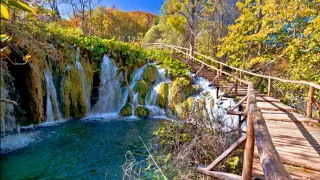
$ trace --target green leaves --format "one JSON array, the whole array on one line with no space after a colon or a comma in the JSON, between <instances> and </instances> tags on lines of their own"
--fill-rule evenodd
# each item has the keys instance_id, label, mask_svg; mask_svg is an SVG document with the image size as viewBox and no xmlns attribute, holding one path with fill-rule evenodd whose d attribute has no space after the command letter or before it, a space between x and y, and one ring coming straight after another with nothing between
<instances>
[{"instance_id":1,"label":"green leaves","mask_svg":"<svg viewBox=\"0 0 320 180\"><path fill-rule=\"evenodd\" d=\"M34 13L35 12L34 9L33 9L27 5L23 3L16 0L10 0L8 1L8 5L10 8L14 8L22 11L30 12Z\"/></svg>"}]
</instances>

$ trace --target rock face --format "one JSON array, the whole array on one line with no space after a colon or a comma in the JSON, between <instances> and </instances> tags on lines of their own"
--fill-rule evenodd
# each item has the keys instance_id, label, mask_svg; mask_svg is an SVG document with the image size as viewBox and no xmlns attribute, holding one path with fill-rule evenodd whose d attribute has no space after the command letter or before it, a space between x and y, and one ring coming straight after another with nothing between
<instances>
[{"instance_id":1,"label":"rock face","mask_svg":"<svg viewBox=\"0 0 320 180\"><path fill-rule=\"evenodd\" d=\"M28 104L27 106L28 118L29 122L34 123L39 123L44 121L45 120L44 109L43 107L44 103L44 96L43 91L44 91L42 87L43 81L39 75L40 69L38 64L34 64L30 69L30 71L26 76L26 82L28 86L29 98Z\"/></svg>"},{"instance_id":2,"label":"rock face","mask_svg":"<svg viewBox=\"0 0 320 180\"><path fill-rule=\"evenodd\" d=\"M149 110L147 108L142 106L139 106L135 108L135 115L142 118L148 117L149 114Z\"/></svg>"},{"instance_id":3,"label":"rock face","mask_svg":"<svg viewBox=\"0 0 320 180\"><path fill-rule=\"evenodd\" d=\"M177 79L173 81L170 90L170 95L171 93L170 102L170 108L174 110L176 106L177 105L185 101L186 98L191 94L192 94L192 88L191 83L188 79L184 78L177 78Z\"/></svg>"},{"instance_id":4,"label":"rock face","mask_svg":"<svg viewBox=\"0 0 320 180\"><path fill-rule=\"evenodd\" d=\"M146 66L146 67L143 73L143 79L147 82L148 82L152 83L156 81L157 75L157 70L155 65L150 65Z\"/></svg>"},{"instance_id":5,"label":"rock face","mask_svg":"<svg viewBox=\"0 0 320 180\"><path fill-rule=\"evenodd\" d=\"M80 73L73 67L68 70L66 74L66 78L62 88L62 93L63 109L63 113L65 118L71 117L80 118L85 116L86 112L86 106L84 98L84 94L82 89L82 82Z\"/></svg>"},{"instance_id":6,"label":"rock face","mask_svg":"<svg viewBox=\"0 0 320 180\"><path fill-rule=\"evenodd\" d=\"M132 114L132 106L128 104L126 105L120 110L119 115L124 116L131 116Z\"/></svg>"},{"instance_id":7,"label":"rock face","mask_svg":"<svg viewBox=\"0 0 320 180\"><path fill-rule=\"evenodd\" d=\"M169 94L169 85L166 83L161 83L159 89L159 93L157 101L158 106L162 108L166 108L168 104Z\"/></svg>"},{"instance_id":8,"label":"rock face","mask_svg":"<svg viewBox=\"0 0 320 180\"><path fill-rule=\"evenodd\" d=\"M138 93L139 93L138 99L138 103L141 105L144 105L145 103L145 98L148 91L148 85L146 81L144 80L139 80L134 87L134 91Z\"/></svg>"}]
</instances>

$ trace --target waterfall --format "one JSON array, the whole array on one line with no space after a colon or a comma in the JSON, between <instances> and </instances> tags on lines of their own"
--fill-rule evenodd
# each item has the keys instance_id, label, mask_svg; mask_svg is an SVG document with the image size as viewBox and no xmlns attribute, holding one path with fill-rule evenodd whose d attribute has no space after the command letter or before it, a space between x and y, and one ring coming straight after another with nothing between
<instances>
[{"instance_id":1,"label":"waterfall","mask_svg":"<svg viewBox=\"0 0 320 180\"><path fill-rule=\"evenodd\" d=\"M90 92L88 88L86 77L84 72L83 67L80 62L79 60L80 58L80 49L81 48L77 47L76 56L76 69L80 72L82 83L83 90L85 103L86 104L87 114L89 110L90 112L91 107L90 96Z\"/></svg>"},{"instance_id":2,"label":"waterfall","mask_svg":"<svg viewBox=\"0 0 320 180\"><path fill-rule=\"evenodd\" d=\"M17 128L17 124L18 125L16 121L14 109L14 105L1 102L0 106L1 124L1 132L3 132L3 137L7 136L6 135L6 131L13 131ZM17 96L15 88L13 84L14 79L11 75L9 71L4 66L1 67L0 80L0 99L10 99L14 100L17 98L10 97L9 92Z\"/></svg>"},{"instance_id":3,"label":"waterfall","mask_svg":"<svg viewBox=\"0 0 320 180\"><path fill-rule=\"evenodd\" d=\"M147 65L143 66L137 69L134 73L133 79L131 83L130 84L130 89L133 95L132 112L132 116L135 116L135 112L134 107L135 107L139 104L138 101L138 93L134 92L134 87L138 81L142 79L142 75Z\"/></svg>"},{"instance_id":4,"label":"waterfall","mask_svg":"<svg viewBox=\"0 0 320 180\"><path fill-rule=\"evenodd\" d=\"M224 125L224 130L227 130L226 131L231 128L228 127L237 126L239 120L235 120L237 116L233 116L227 115L227 111L226 109L235 105L236 104L233 99L228 98L223 100L221 98L217 99L215 97L217 89L210 86L210 82L207 80L201 77L197 77L195 80L195 84L200 86L201 88L201 94L195 97L196 98L205 100L205 109L207 110L208 114L204 114L210 121L214 122L215 120L219 120L223 121ZM214 104L213 108L212 104Z\"/></svg>"},{"instance_id":5,"label":"waterfall","mask_svg":"<svg viewBox=\"0 0 320 180\"><path fill-rule=\"evenodd\" d=\"M47 99L46 108L46 122L52 122L52 121L61 119L62 117L61 113L59 109L59 106L57 98L56 89L53 82L52 73L47 63L46 64L46 68L44 72L45 76L46 84Z\"/></svg>"},{"instance_id":6,"label":"waterfall","mask_svg":"<svg viewBox=\"0 0 320 180\"><path fill-rule=\"evenodd\" d=\"M146 100L146 107L149 109L151 117L152 116L165 116L165 111L157 105L157 101L159 93L160 85L163 82L171 82L169 78L166 77L166 70L158 67L159 66L156 66L157 70L157 78L154 85L151 90L150 92L149 90L147 97L148 97Z\"/></svg>"},{"instance_id":7,"label":"waterfall","mask_svg":"<svg viewBox=\"0 0 320 180\"><path fill-rule=\"evenodd\" d=\"M118 69L114 61L106 55L104 55L103 60L101 66L100 85L99 90L99 98L97 104L95 105L94 110L97 113L111 113L118 112L122 106L123 104L123 99L126 92L122 93L122 90L120 84L121 74L117 76L117 71Z\"/></svg>"}]
</instances>

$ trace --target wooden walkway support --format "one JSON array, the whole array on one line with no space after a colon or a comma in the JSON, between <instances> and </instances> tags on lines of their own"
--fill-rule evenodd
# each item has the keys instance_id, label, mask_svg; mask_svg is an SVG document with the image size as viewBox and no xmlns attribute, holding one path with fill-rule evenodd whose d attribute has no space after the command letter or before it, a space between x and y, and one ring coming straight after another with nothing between
<instances>
[{"instance_id":1,"label":"wooden walkway support","mask_svg":"<svg viewBox=\"0 0 320 180\"><path fill-rule=\"evenodd\" d=\"M313 102L316 106L320 104L314 98L314 93L315 89L320 90L320 85L316 84L312 82L287 80L275 77L262 75L236 68L215 60L196 52L195 55L202 57L202 61L189 55L189 49L176 46L159 43L147 44L147 46L158 46L165 47L179 54L176 58L185 63L191 66L193 72L209 80L215 87L230 91L230 93L242 100L228 111L229 114L245 116L247 123L247 131L245 136L243 136L231 146L211 164L205 167L198 167L198 172L221 179L250 179L254 178L263 179L320 179L320 127L308 125L310 124L319 124L319 120L312 119L312 108ZM283 104L278 100L271 97L271 85L272 81L280 81L286 83L292 83L302 85L309 87L309 92L307 102L307 116L299 115L295 109ZM237 175L214 171L215 167L244 142L246 142L244 156L244 162L243 166L242 177ZM243 74L264 78L268 79L268 91L266 95L254 89L253 83L243 79ZM237 76L225 71L226 67L237 72ZM218 68L208 64L209 60L220 65ZM238 107L245 109L243 112L233 111ZM219 81L224 81L228 83L223 87ZM211 72L216 70L216 74Z\"/></svg>"}]
</instances>

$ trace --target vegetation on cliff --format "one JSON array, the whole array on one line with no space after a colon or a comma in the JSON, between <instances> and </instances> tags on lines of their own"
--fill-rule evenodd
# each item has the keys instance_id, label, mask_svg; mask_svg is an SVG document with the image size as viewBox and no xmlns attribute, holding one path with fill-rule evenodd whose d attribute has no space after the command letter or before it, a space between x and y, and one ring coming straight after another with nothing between
<instances>
[{"instance_id":1,"label":"vegetation on cliff","mask_svg":"<svg viewBox=\"0 0 320 180\"><path fill-rule=\"evenodd\" d=\"M79 72L73 67L71 67L71 68L67 70L65 76L65 80L63 84L62 91L63 113L64 117L67 118L73 117L75 118L79 118L84 117L84 116L86 112L86 108L83 89L81 81L81 76Z\"/></svg>"}]
</instances>

